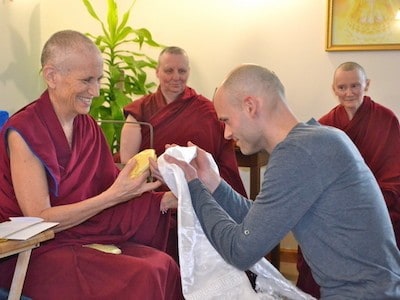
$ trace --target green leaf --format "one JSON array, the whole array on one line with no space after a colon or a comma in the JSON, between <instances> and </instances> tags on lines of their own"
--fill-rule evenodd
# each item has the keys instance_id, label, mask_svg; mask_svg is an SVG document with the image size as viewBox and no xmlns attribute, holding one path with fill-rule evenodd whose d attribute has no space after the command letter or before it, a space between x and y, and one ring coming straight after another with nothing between
<instances>
[{"instance_id":1,"label":"green leaf","mask_svg":"<svg viewBox=\"0 0 400 300\"><path fill-rule=\"evenodd\" d=\"M94 10L91 4L88 0L83 0L83 2L87 9L90 15L97 20L101 22L101 21Z\"/></svg>"},{"instance_id":2,"label":"green leaf","mask_svg":"<svg viewBox=\"0 0 400 300\"><path fill-rule=\"evenodd\" d=\"M118 32L117 40L119 41L119 45L120 44L126 43L125 39L131 34L135 32L134 31L133 29L129 27L124 27L126 28L121 28Z\"/></svg>"},{"instance_id":3,"label":"green leaf","mask_svg":"<svg viewBox=\"0 0 400 300\"><path fill-rule=\"evenodd\" d=\"M130 16L130 12L134 4L133 2L131 6L123 15L123 16L121 24L119 26L118 31L123 30L126 25L128 21Z\"/></svg>"},{"instance_id":4,"label":"green leaf","mask_svg":"<svg viewBox=\"0 0 400 300\"><path fill-rule=\"evenodd\" d=\"M108 6L107 21L110 35L110 39L113 40L113 38L116 34L116 30L118 23L118 10L116 2L113 0L108 0Z\"/></svg>"}]
</instances>

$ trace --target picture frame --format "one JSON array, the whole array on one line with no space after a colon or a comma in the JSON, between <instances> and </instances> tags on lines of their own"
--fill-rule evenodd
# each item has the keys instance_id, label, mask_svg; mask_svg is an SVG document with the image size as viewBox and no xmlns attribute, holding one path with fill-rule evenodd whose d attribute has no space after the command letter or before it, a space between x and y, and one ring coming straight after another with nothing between
<instances>
[{"instance_id":1,"label":"picture frame","mask_svg":"<svg viewBox=\"0 0 400 300\"><path fill-rule=\"evenodd\" d=\"M400 0L376 0L372 1L360 0L328 0L327 30L326 41L326 51L364 51L387 50L400 50Z\"/></svg>"}]
</instances>

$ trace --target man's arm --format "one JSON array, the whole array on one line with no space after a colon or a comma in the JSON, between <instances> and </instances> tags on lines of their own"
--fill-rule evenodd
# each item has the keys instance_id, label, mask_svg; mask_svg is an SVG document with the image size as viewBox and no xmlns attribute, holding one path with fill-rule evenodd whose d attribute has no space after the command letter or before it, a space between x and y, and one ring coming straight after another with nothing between
<instances>
[{"instance_id":1,"label":"man's arm","mask_svg":"<svg viewBox=\"0 0 400 300\"><path fill-rule=\"evenodd\" d=\"M222 182L211 194L209 189L200 180L196 179L189 181L189 188L191 195L193 207L206 236L214 247L227 262L242 270L246 270L273 249L280 241L298 222L321 193L321 188L319 184L319 174L312 158L299 149L295 151L282 151L282 156L276 161L271 161L268 170L268 175L265 176L261 193L254 202L249 202L232 191L230 187ZM306 173L311 175L302 176Z\"/></svg>"}]
</instances>

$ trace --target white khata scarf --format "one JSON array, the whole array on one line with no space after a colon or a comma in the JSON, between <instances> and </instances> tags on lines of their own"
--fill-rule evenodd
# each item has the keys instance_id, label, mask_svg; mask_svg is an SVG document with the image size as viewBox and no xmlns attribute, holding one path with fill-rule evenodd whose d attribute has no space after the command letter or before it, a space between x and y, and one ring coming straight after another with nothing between
<instances>
[{"instance_id":1,"label":"white khata scarf","mask_svg":"<svg viewBox=\"0 0 400 300\"><path fill-rule=\"evenodd\" d=\"M250 270L257 275L256 284L256 291L254 291L246 274L242 271L227 263L223 259L210 243L204 233L193 209L189 189L183 172L177 165L166 163L162 154L158 159L158 165L165 182L178 199L178 237L179 255L183 292L185 299L196 300L239 300L244 299L248 300L257 299L302 299L307 300L315 298L302 292L289 281L264 258L254 265ZM196 146L186 147L175 146L167 149L165 153L178 159L190 162L196 155ZM218 167L210 154L208 154L214 170L218 173Z\"/></svg>"}]
</instances>

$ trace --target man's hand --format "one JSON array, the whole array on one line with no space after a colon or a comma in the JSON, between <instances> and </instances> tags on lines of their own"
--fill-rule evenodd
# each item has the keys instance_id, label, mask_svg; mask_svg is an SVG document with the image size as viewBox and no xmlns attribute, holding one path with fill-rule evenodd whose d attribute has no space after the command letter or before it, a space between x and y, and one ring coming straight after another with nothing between
<instances>
[{"instance_id":1,"label":"man's hand","mask_svg":"<svg viewBox=\"0 0 400 300\"><path fill-rule=\"evenodd\" d=\"M212 166L207 155L207 152L188 141L188 146L196 146L196 156L189 164L185 162L165 154L164 158L167 162L176 164L178 166L183 170L185 177L188 182L198 177L208 189L212 193L218 186L221 180L220 175L213 171Z\"/></svg>"},{"instance_id":2,"label":"man's hand","mask_svg":"<svg viewBox=\"0 0 400 300\"><path fill-rule=\"evenodd\" d=\"M167 154L164 154L164 158L166 162L170 163L175 164L183 170L185 177L187 181L188 182L196 178L198 178L196 169L194 167L182 160L179 160Z\"/></svg>"}]
</instances>

